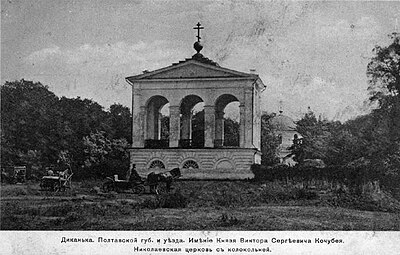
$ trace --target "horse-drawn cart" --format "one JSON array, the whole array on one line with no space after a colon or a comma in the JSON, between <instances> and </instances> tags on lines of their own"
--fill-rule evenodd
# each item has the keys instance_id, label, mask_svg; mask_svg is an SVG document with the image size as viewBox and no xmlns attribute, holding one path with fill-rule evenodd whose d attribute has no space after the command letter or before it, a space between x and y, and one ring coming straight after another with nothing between
<instances>
[{"instance_id":1,"label":"horse-drawn cart","mask_svg":"<svg viewBox=\"0 0 400 255\"><path fill-rule=\"evenodd\" d=\"M117 192L122 192L126 190L131 190L135 194L142 194L146 192L147 186L150 193L158 194L170 191L173 180L179 178L181 175L179 168L175 168L170 171L165 172L157 174L153 172L148 175L147 178L142 178L137 175L131 176L130 180L119 180L117 176L111 177L107 177L102 187L104 192L116 191Z\"/></svg>"},{"instance_id":2,"label":"horse-drawn cart","mask_svg":"<svg viewBox=\"0 0 400 255\"><path fill-rule=\"evenodd\" d=\"M61 173L57 176L50 175L48 176L43 176L40 184L41 190L54 191L65 191L67 187L68 188L71 188L71 179L73 174Z\"/></svg>"}]
</instances>

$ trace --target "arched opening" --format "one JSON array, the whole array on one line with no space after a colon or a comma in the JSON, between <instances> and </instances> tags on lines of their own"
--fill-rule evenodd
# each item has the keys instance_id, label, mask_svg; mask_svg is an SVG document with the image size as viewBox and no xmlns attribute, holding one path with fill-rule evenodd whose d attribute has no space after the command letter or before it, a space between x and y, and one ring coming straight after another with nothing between
<instances>
[{"instance_id":1,"label":"arched opening","mask_svg":"<svg viewBox=\"0 0 400 255\"><path fill-rule=\"evenodd\" d=\"M238 100L235 96L228 94L224 94L217 99L215 106L215 139L214 143L215 147L238 147L240 142L240 131L239 133L240 125L240 111L239 106L240 104Z\"/></svg>"},{"instance_id":2,"label":"arched opening","mask_svg":"<svg viewBox=\"0 0 400 255\"><path fill-rule=\"evenodd\" d=\"M202 99L198 96L194 95L189 95L184 98L181 103L180 108L181 128L179 146L183 148L204 148L204 103Z\"/></svg>"},{"instance_id":3,"label":"arched opening","mask_svg":"<svg viewBox=\"0 0 400 255\"><path fill-rule=\"evenodd\" d=\"M163 162L159 160L154 160L149 164L148 168L150 171L157 172L164 171L166 168Z\"/></svg>"},{"instance_id":4,"label":"arched opening","mask_svg":"<svg viewBox=\"0 0 400 255\"><path fill-rule=\"evenodd\" d=\"M162 140L169 140L170 128L169 122L170 118L169 108L170 104L168 103L161 107L160 112L161 113L160 118L161 116L160 125L161 123L160 138Z\"/></svg>"},{"instance_id":5,"label":"arched opening","mask_svg":"<svg viewBox=\"0 0 400 255\"><path fill-rule=\"evenodd\" d=\"M182 165L182 169L186 170L199 169L199 165L193 160L189 160L185 161Z\"/></svg>"},{"instance_id":6,"label":"arched opening","mask_svg":"<svg viewBox=\"0 0 400 255\"><path fill-rule=\"evenodd\" d=\"M159 96L154 96L148 100L146 107L146 133L145 148L167 148L169 144L168 138L169 136L169 105L168 101L165 97Z\"/></svg>"}]
</instances>

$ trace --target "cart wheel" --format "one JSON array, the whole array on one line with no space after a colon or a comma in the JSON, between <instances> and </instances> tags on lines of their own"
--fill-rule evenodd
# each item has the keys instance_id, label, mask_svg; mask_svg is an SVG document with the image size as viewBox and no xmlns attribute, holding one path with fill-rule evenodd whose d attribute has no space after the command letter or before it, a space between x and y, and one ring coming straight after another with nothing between
<instances>
[{"instance_id":1,"label":"cart wheel","mask_svg":"<svg viewBox=\"0 0 400 255\"><path fill-rule=\"evenodd\" d=\"M155 189L155 194L160 195L168 193L168 192L165 185L161 184L160 184L156 186Z\"/></svg>"},{"instance_id":2,"label":"cart wheel","mask_svg":"<svg viewBox=\"0 0 400 255\"><path fill-rule=\"evenodd\" d=\"M141 184L137 185L136 185L132 187L132 190L134 194L143 194L145 191L145 186Z\"/></svg>"},{"instance_id":3,"label":"cart wheel","mask_svg":"<svg viewBox=\"0 0 400 255\"><path fill-rule=\"evenodd\" d=\"M104 192L108 193L109 192L114 190L114 186L113 183L107 182L105 183L104 183L102 187Z\"/></svg>"}]
</instances>

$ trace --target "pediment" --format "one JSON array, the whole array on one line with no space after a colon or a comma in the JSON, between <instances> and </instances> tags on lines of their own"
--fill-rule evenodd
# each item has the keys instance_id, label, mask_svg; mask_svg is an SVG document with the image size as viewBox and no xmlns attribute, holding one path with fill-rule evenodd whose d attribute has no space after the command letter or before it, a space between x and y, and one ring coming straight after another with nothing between
<instances>
[{"instance_id":1,"label":"pediment","mask_svg":"<svg viewBox=\"0 0 400 255\"><path fill-rule=\"evenodd\" d=\"M179 63L165 68L160 69L150 72L135 76L129 77L126 79L133 80L141 80L164 79L177 79L216 78L241 77L252 77L253 75L232 70L213 65L201 63L197 61L192 60L183 63Z\"/></svg>"}]
</instances>

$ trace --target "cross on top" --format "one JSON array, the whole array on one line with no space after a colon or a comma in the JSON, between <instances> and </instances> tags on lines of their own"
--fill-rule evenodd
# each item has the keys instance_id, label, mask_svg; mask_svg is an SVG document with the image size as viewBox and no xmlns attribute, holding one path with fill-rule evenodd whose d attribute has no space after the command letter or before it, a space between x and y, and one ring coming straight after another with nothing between
<instances>
[{"instance_id":1,"label":"cross on top","mask_svg":"<svg viewBox=\"0 0 400 255\"><path fill-rule=\"evenodd\" d=\"M199 39L196 41L200 42L201 37L200 36L200 30L205 28L201 26L200 22L198 22L196 26L197 27L192 28L197 30L197 36L195 36Z\"/></svg>"}]
</instances>

